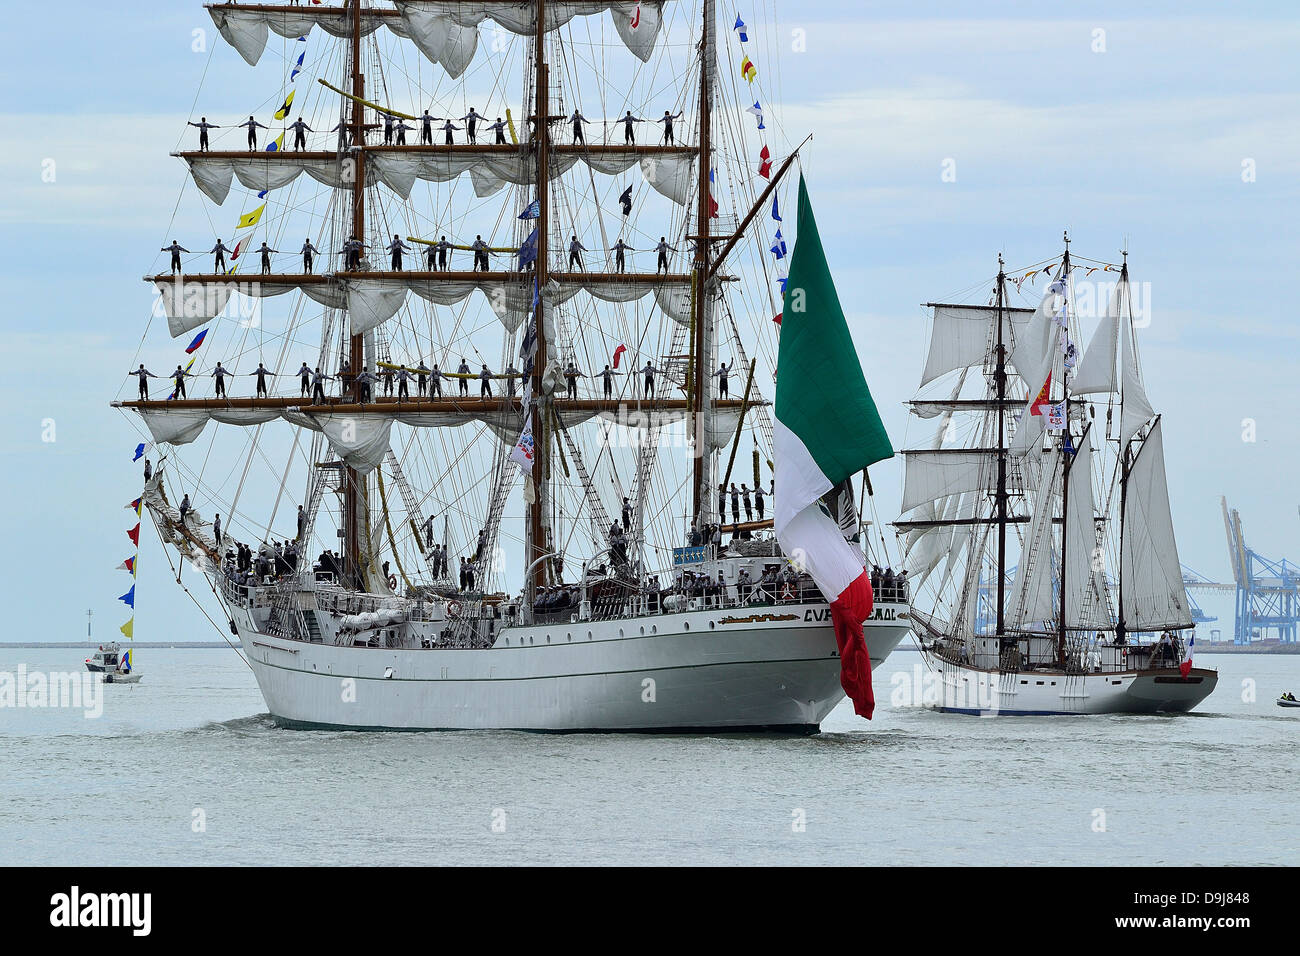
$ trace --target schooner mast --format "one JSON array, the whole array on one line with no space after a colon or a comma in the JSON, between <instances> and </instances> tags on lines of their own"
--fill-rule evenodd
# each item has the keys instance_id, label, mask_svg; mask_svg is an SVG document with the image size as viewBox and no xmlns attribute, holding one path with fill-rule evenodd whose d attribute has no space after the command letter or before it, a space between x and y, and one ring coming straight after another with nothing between
<instances>
[{"instance_id":1,"label":"schooner mast","mask_svg":"<svg viewBox=\"0 0 1300 956\"><path fill-rule=\"evenodd\" d=\"M355 587L362 587L361 546L361 509L368 507L363 475L345 462L343 515L345 527L345 572ZM352 101L351 143L365 143L363 101L365 96L364 77L361 67L361 0L352 0L351 7L352 24L350 50ZM354 150L354 173L352 195L351 237L360 243L365 235L365 199L366 177L364 150ZM348 361L352 376L352 401L358 403L361 397L357 380L364 368L364 336L350 327Z\"/></svg>"}]
</instances>

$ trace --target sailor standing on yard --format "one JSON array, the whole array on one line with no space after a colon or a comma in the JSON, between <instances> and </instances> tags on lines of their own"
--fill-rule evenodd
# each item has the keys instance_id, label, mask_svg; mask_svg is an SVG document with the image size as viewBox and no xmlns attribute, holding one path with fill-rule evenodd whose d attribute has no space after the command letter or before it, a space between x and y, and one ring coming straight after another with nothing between
<instances>
[{"instance_id":1,"label":"sailor standing on yard","mask_svg":"<svg viewBox=\"0 0 1300 956\"><path fill-rule=\"evenodd\" d=\"M488 247L486 243L480 235L476 235L476 240L470 245L474 255L474 262L473 271L481 271L485 272L489 271L488 252Z\"/></svg>"},{"instance_id":2,"label":"sailor standing on yard","mask_svg":"<svg viewBox=\"0 0 1300 956\"><path fill-rule=\"evenodd\" d=\"M646 398L654 398L654 378L656 370L651 361L649 359L642 370L644 378L644 386L643 390Z\"/></svg>"},{"instance_id":3,"label":"sailor standing on yard","mask_svg":"<svg viewBox=\"0 0 1300 956\"><path fill-rule=\"evenodd\" d=\"M305 241L301 249L301 253L303 258L303 265L304 273L310 275L313 271L313 256L320 251L312 243L309 236Z\"/></svg>"},{"instance_id":4,"label":"sailor standing on yard","mask_svg":"<svg viewBox=\"0 0 1300 956\"><path fill-rule=\"evenodd\" d=\"M323 382L332 378L326 374L322 373L320 368L316 367L312 376L312 404L325 404L325 397L323 389Z\"/></svg>"},{"instance_id":5,"label":"sailor standing on yard","mask_svg":"<svg viewBox=\"0 0 1300 956\"><path fill-rule=\"evenodd\" d=\"M399 369L396 375L398 383L398 402L409 400L409 381L415 376L404 367Z\"/></svg>"},{"instance_id":6,"label":"sailor standing on yard","mask_svg":"<svg viewBox=\"0 0 1300 956\"><path fill-rule=\"evenodd\" d=\"M402 146L407 145L405 132L414 130L416 128L406 124L403 120L399 119L395 125L397 140L397 145Z\"/></svg>"},{"instance_id":7,"label":"sailor standing on yard","mask_svg":"<svg viewBox=\"0 0 1300 956\"><path fill-rule=\"evenodd\" d=\"M228 246L227 248L219 237L214 247L210 250L210 254L214 254L214 273L225 273L225 262L224 253L229 252L234 252Z\"/></svg>"},{"instance_id":8,"label":"sailor standing on yard","mask_svg":"<svg viewBox=\"0 0 1300 956\"><path fill-rule=\"evenodd\" d=\"M625 251L635 251L631 246L625 243L620 236L615 246L610 249L615 253L615 259L616 271L619 273L625 273Z\"/></svg>"},{"instance_id":9,"label":"sailor standing on yard","mask_svg":"<svg viewBox=\"0 0 1300 956\"><path fill-rule=\"evenodd\" d=\"M174 239L172 244L166 247L162 247L160 251L171 252L170 267L173 274L182 272L182 268L180 256L181 252L189 253L189 250L183 247Z\"/></svg>"},{"instance_id":10,"label":"sailor standing on yard","mask_svg":"<svg viewBox=\"0 0 1300 956\"><path fill-rule=\"evenodd\" d=\"M600 374L603 386L603 397L608 400L612 398L613 387L612 382L613 376L622 374L621 372L615 371L607 364Z\"/></svg>"},{"instance_id":11,"label":"sailor standing on yard","mask_svg":"<svg viewBox=\"0 0 1300 956\"><path fill-rule=\"evenodd\" d=\"M751 494L750 490L742 482L741 489L742 502L746 517L746 521L753 521Z\"/></svg>"},{"instance_id":12,"label":"sailor standing on yard","mask_svg":"<svg viewBox=\"0 0 1300 956\"><path fill-rule=\"evenodd\" d=\"M452 244L447 239L445 235L441 235L438 243L433 247L436 249L438 257L438 270L443 271L448 271L448 260L449 252L452 248Z\"/></svg>"},{"instance_id":13,"label":"sailor standing on yard","mask_svg":"<svg viewBox=\"0 0 1300 956\"><path fill-rule=\"evenodd\" d=\"M506 140L503 132L507 128L507 124L502 121L499 116L494 123L486 127L487 130L493 131L495 135L494 140L494 145L506 145Z\"/></svg>"},{"instance_id":14,"label":"sailor standing on yard","mask_svg":"<svg viewBox=\"0 0 1300 956\"><path fill-rule=\"evenodd\" d=\"M273 376L277 374L264 368L263 364L259 362L257 369L254 373L248 373L256 378L256 397L266 397L268 393L266 378L269 375Z\"/></svg>"},{"instance_id":15,"label":"sailor standing on yard","mask_svg":"<svg viewBox=\"0 0 1300 956\"><path fill-rule=\"evenodd\" d=\"M454 125L449 118L440 128L445 133L445 145L454 145L453 131L462 128Z\"/></svg>"},{"instance_id":16,"label":"sailor standing on yard","mask_svg":"<svg viewBox=\"0 0 1300 956\"><path fill-rule=\"evenodd\" d=\"M191 374L185 370L178 364L174 372L170 376L174 382L174 393L172 397L177 398L186 398L184 379Z\"/></svg>"},{"instance_id":17,"label":"sailor standing on yard","mask_svg":"<svg viewBox=\"0 0 1300 956\"><path fill-rule=\"evenodd\" d=\"M309 393L311 385L311 371L306 362L304 362L298 371L298 375L300 379L300 397L307 397Z\"/></svg>"},{"instance_id":18,"label":"sailor standing on yard","mask_svg":"<svg viewBox=\"0 0 1300 956\"><path fill-rule=\"evenodd\" d=\"M728 397L728 385L729 367L727 363L722 363L718 371L713 375L719 379L719 397L724 398Z\"/></svg>"},{"instance_id":19,"label":"sailor standing on yard","mask_svg":"<svg viewBox=\"0 0 1300 956\"><path fill-rule=\"evenodd\" d=\"M472 375L471 370L468 364L462 356L462 360L458 368L459 395L463 397L468 397L468 378Z\"/></svg>"},{"instance_id":20,"label":"sailor standing on yard","mask_svg":"<svg viewBox=\"0 0 1300 956\"><path fill-rule=\"evenodd\" d=\"M492 374L486 364L483 364L479 374L480 384L480 395L481 399L492 397L491 382Z\"/></svg>"},{"instance_id":21,"label":"sailor standing on yard","mask_svg":"<svg viewBox=\"0 0 1300 956\"><path fill-rule=\"evenodd\" d=\"M250 115L248 121L237 125L241 127L247 128L248 148L250 152L256 150L256 131L258 128L267 129L268 127L256 121L254 116Z\"/></svg>"},{"instance_id":22,"label":"sailor standing on yard","mask_svg":"<svg viewBox=\"0 0 1300 956\"><path fill-rule=\"evenodd\" d=\"M260 248L261 260L261 274L270 274L272 270L270 257L272 253L278 253L279 251L268 247L267 243L263 241Z\"/></svg>"},{"instance_id":23,"label":"sailor standing on yard","mask_svg":"<svg viewBox=\"0 0 1300 956\"><path fill-rule=\"evenodd\" d=\"M765 504L765 495L760 482L754 490L754 501L759 521L764 520Z\"/></svg>"},{"instance_id":24,"label":"sailor standing on yard","mask_svg":"<svg viewBox=\"0 0 1300 956\"><path fill-rule=\"evenodd\" d=\"M663 117L656 121L664 125L662 145L669 145L674 144L674 136L673 121L683 116L682 112L672 115L669 111L665 110Z\"/></svg>"},{"instance_id":25,"label":"sailor standing on yard","mask_svg":"<svg viewBox=\"0 0 1300 956\"><path fill-rule=\"evenodd\" d=\"M188 125L193 126L199 129L199 150L205 152L209 150L209 143L208 130L214 128L221 128L216 124L208 124L205 117L201 117L200 123L189 122Z\"/></svg>"},{"instance_id":26,"label":"sailor standing on yard","mask_svg":"<svg viewBox=\"0 0 1300 956\"><path fill-rule=\"evenodd\" d=\"M145 369L144 365L140 364L138 369L128 373L138 378L138 388L140 400L148 400L148 392L147 379L150 377L159 377Z\"/></svg>"},{"instance_id":27,"label":"sailor standing on yard","mask_svg":"<svg viewBox=\"0 0 1300 956\"><path fill-rule=\"evenodd\" d=\"M657 257L656 275L661 269L666 274L668 271L668 253L671 251L676 251L674 247L666 243L666 237L662 236L656 247Z\"/></svg>"},{"instance_id":28,"label":"sailor standing on yard","mask_svg":"<svg viewBox=\"0 0 1300 956\"><path fill-rule=\"evenodd\" d=\"M625 126L625 144L635 145L634 124L645 120L633 116L630 110L619 121Z\"/></svg>"},{"instance_id":29,"label":"sailor standing on yard","mask_svg":"<svg viewBox=\"0 0 1300 956\"><path fill-rule=\"evenodd\" d=\"M568 363L563 373L566 383L568 398L577 400L577 379L580 377L585 377L585 373L581 373L572 361Z\"/></svg>"},{"instance_id":30,"label":"sailor standing on yard","mask_svg":"<svg viewBox=\"0 0 1300 956\"><path fill-rule=\"evenodd\" d=\"M446 376L441 372L437 363L433 367L429 372L429 393L430 397L436 397L440 399L443 397L441 382Z\"/></svg>"},{"instance_id":31,"label":"sailor standing on yard","mask_svg":"<svg viewBox=\"0 0 1300 956\"><path fill-rule=\"evenodd\" d=\"M514 367L512 363L509 363L503 373L506 377L506 381L507 393L510 398L514 397L516 389L516 379L521 373Z\"/></svg>"},{"instance_id":32,"label":"sailor standing on yard","mask_svg":"<svg viewBox=\"0 0 1300 956\"><path fill-rule=\"evenodd\" d=\"M301 116L288 128L294 130L294 136L293 149L297 151L306 147L305 132L314 131L309 125L304 122Z\"/></svg>"},{"instance_id":33,"label":"sailor standing on yard","mask_svg":"<svg viewBox=\"0 0 1300 956\"><path fill-rule=\"evenodd\" d=\"M393 234L393 241L385 248L391 253L391 263L392 271L402 272L402 251L409 250L409 246L401 240L398 234Z\"/></svg>"},{"instance_id":34,"label":"sailor standing on yard","mask_svg":"<svg viewBox=\"0 0 1300 956\"><path fill-rule=\"evenodd\" d=\"M735 483L731 483L730 490L731 509L733 517L733 523L738 523L740 511L739 494Z\"/></svg>"},{"instance_id":35,"label":"sailor standing on yard","mask_svg":"<svg viewBox=\"0 0 1300 956\"><path fill-rule=\"evenodd\" d=\"M417 380L418 395L424 397L426 393L426 384L430 371L425 365L422 358L416 370Z\"/></svg>"},{"instance_id":36,"label":"sailor standing on yard","mask_svg":"<svg viewBox=\"0 0 1300 956\"><path fill-rule=\"evenodd\" d=\"M475 108L471 106L469 113L460 119L466 123L467 140L471 144L476 144L476 123L484 118L476 112Z\"/></svg>"},{"instance_id":37,"label":"sailor standing on yard","mask_svg":"<svg viewBox=\"0 0 1300 956\"><path fill-rule=\"evenodd\" d=\"M226 390L224 380L225 376L229 375L233 377L234 373L223 367L220 361L218 361L211 375L215 380L215 397L222 398L226 397Z\"/></svg>"},{"instance_id":38,"label":"sailor standing on yard","mask_svg":"<svg viewBox=\"0 0 1300 956\"><path fill-rule=\"evenodd\" d=\"M569 247L569 253L568 264L571 271L575 265L579 271L585 271L582 261L580 253L588 250L578 241L576 235L572 235Z\"/></svg>"},{"instance_id":39,"label":"sailor standing on yard","mask_svg":"<svg viewBox=\"0 0 1300 956\"><path fill-rule=\"evenodd\" d=\"M368 366L364 366L361 374L356 376L355 383L358 388L358 402L362 404L372 401L372 384L379 379L370 371Z\"/></svg>"},{"instance_id":40,"label":"sailor standing on yard","mask_svg":"<svg viewBox=\"0 0 1300 956\"><path fill-rule=\"evenodd\" d=\"M420 145L432 145L432 124L436 118L432 117L426 108L420 118L421 128Z\"/></svg>"}]
</instances>

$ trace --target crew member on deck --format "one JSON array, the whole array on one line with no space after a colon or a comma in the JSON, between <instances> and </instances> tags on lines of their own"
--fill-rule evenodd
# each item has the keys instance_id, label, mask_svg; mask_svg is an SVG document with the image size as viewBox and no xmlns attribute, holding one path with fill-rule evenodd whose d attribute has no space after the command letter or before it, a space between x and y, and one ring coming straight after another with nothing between
<instances>
[{"instance_id":1,"label":"crew member on deck","mask_svg":"<svg viewBox=\"0 0 1300 956\"><path fill-rule=\"evenodd\" d=\"M576 266L579 271L585 271L582 262L580 253L587 251L584 246L580 243L574 234L569 245L569 253L568 264L570 271Z\"/></svg>"},{"instance_id":2,"label":"crew member on deck","mask_svg":"<svg viewBox=\"0 0 1300 956\"><path fill-rule=\"evenodd\" d=\"M270 257L272 253L278 253L279 251L268 247L267 243L263 241L260 248L261 260L261 274L270 274L272 270Z\"/></svg>"},{"instance_id":3,"label":"crew member on deck","mask_svg":"<svg viewBox=\"0 0 1300 956\"><path fill-rule=\"evenodd\" d=\"M234 251L226 247L220 238L218 238L214 247L210 250L210 254L214 254L214 273L221 274L225 272L225 262L224 253Z\"/></svg>"},{"instance_id":4,"label":"crew member on deck","mask_svg":"<svg viewBox=\"0 0 1300 956\"><path fill-rule=\"evenodd\" d=\"M256 397L266 397L268 393L266 378L268 375L273 376L277 374L264 368L263 364L259 362L257 369L254 373L248 373L256 378Z\"/></svg>"},{"instance_id":5,"label":"crew member on deck","mask_svg":"<svg viewBox=\"0 0 1300 956\"><path fill-rule=\"evenodd\" d=\"M620 236L615 246L610 250L615 252L615 264L616 272L621 273L625 273L625 251L635 251L631 246L625 243Z\"/></svg>"},{"instance_id":6,"label":"crew member on deck","mask_svg":"<svg viewBox=\"0 0 1300 956\"><path fill-rule=\"evenodd\" d=\"M216 124L210 124L206 121L206 117L201 117L200 123L189 122L188 125L193 126L199 129L199 151L204 152L209 151L209 141L208 130L214 128L221 128Z\"/></svg>"},{"instance_id":7,"label":"crew member on deck","mask_svg":"<svg viewBox=\"0 0 1300 956\"><path fill-rule=\"evenodd\" d=\"M140 364L137 370L128 373L137 377L138 382L139 400L148 400L148 392L147 379L150 377L159 377L145 369L144 365Z\"/></svg>"},{"instance_id":8,"label":"crew member on deck","mask_svg":"<svg viewBox=\"0 0 1300 956\"><path fill-rule=\"evenodd\" d=\"M220 547L222 540L222 527L220 514L215 514L213 524L213 532L215 544Z\"/></svg>"},{"instance_id":9,"label":"crew member on deck","mask_svg":"<svg viewBox=\"0 0 1300 956\"><path fill-rule=\"evenodd\" d=\"M310 275L313 271L313 257L320 251L312 243L309 236L305 241L302 247L301 252L303 259L303 267L304 273Z\"/></svg>"},{"instance_id":10,"label":"crew member on deck","mask_svg":"<svg viewBox=\"0 0 1300 956\"><path fill-rule=\"evenodd\" d=\"M392 270L398 272L402 271L402 251L409 250L409 246L401 240L398 234L394 234L392 242L386 247L391 255L391 264Z\"/></svg>"},{"instance_id":11,"label":"crew member on deck","mask_svg":"<svg viewBox=\"0 0 1300 956\"><path fill-rule=\"evenodd\" d=\"M159 251L166 251L171 253L170 264L171 272L174 274L182 272L182 268L180 256L181 252L189 253L189 250L183 247L174 239L172 244L166 247L162 247Z\"/></svg>"},{"instance_id":12,"label":"crew member on deck","mask_svg":"<svg viewBox=\"0 0 1300 956\"><path fill-rule=\"evenodd\" d=\"M288 127L294 131L293 149L297 151L306 147L305 132L313 131L310 126L306 124L301 116Z\"/></svg>"},{"instance_id":13,"label":"crew member on deck","mask_svg":"<svg viewBox=\"0 0 1300 956\"><path fill-rule=\"evenodd\" d=\"M674 144L674 136L673 121L683 115L682 111L672 116L669 111L665 110L663 117L656 121L663 124L664 128L663 134L662 145L669 145Z\"/></svg>"},{"instance_id":14,"label":"crew member on deck","mask_svg":"<svg viewBox=\"0 0 1300 956\"><path fill-rule=\"evenodd\" d=\"M235 374L223 367L220 361L218 361L211 375L215 380L215 397L222 398L226 397L226 391L224 379L227 375L233 376Z\"/></svg>"},{"instance_id":15,"label":"crew member on deck","mask_svg":"<svg viewBox=\"0 0 1300 956\"><path fill-rule=\"evenodd\" d=\"M265 125L260 123L255 120L254 116L250 115L247 121L238 125L247 129L248 147L249 152L256 150L256 128L267 129Z\"/></svg>"}]
</instances>

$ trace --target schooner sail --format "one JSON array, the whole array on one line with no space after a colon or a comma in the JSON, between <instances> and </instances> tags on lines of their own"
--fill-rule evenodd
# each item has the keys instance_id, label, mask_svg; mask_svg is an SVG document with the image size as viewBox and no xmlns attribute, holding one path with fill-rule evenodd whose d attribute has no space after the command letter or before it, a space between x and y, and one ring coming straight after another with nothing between
<instances>
[{"instance_id":1,"label":"schooner sail","mask_svg":"<svg viewBox=\"0 0 1300 956\"><path fill-rule=\"evenodd\" d=\"M1193 626L1181 575L1166 483L1161 418L1149 403L1139 370L1128 264L1079 263L1067 241L1064 256L1019 276L1015 286L1040 274L1049 277L1046 291L1035 310L1010 307L1011 279L1001 267L988 305L934 304L931 345L912 412L919 419L940 418L940 429L928 446L905 450L904 515L896 524L917 603L929 610L912 612L913 628L939 681L939 708L983 714L1067 714L1190 710L1212 692L1218 674L1194 667L1181 636ZM1077 347L1076 282L1099 271L1119 273L1107 310L1081 356ZM946 393L933 393L955 377Z\"/></svg>"},{"instance_id":2,"label":"schooner sail","mask_svg":"<svg viewBox=\"0 0 1300 956\"><path fill-rule=\"evenodd\" d=\"M279 49L287 75L265 149L230 148L216 125L216 149L178 150L205 202L244 208L229 270L193 271L192 263L150 277L172 338L199 330L237 376L265 360L276 387L259 395L123 400L166 456L143 495L163 539L209 578L276 720L288 726L547 729L815 728L843 696L829 601L772 536L773 423L762 387L774 373L785 241L759 230L798 149L773 168L750 58L738 78L719 68L721 45L749 43L744 29L719 37L714 0L529 0L353 2L332 5L208 4L215 25L249 65L273 63ZM905 593L880 594L865 630L865 649L877 666L905 634ZM170 503L185 488L200 509L181 515ZM275 528L301 502L293 535Z\"/></svg>"}]
</instances>

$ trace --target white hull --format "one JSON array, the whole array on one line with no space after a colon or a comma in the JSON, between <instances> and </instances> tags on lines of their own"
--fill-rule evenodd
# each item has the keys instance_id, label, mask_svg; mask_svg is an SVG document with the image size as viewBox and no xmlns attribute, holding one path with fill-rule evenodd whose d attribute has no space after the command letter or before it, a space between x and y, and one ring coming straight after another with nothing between
<instances>
[{"instance_id":1,"label":"white hull","mask_svg":"<svg viewBox=\"0 0 1300 956\"><path fill-rule=\"evenodd\" d=\"M508 729L539 731L653 731L762 729L813 732L842 697L837 649L826 603L703 610L623 619L504 628L492 647L483 650L363 647L282 639L258 632L247 615L235 615L244 647L270 712L278 723L289 726L395 730ZM881 605L864 629L873 666L886 659L907 632L906 605Z\"/></svg>"},{"instance_id":2,"label":"white hull","mask_svg":"<svg viewBox=\"0 0 1300 956\"><path fill-rule=\"evenodd\" d=\"M924 703L941 711L986 716L1026 716L1185 712L1193 710L1215 689L1218 672L1194 667L1186 679L1175 669L1076 674L1053 671L1002 672L962 665L926 652L925 656L938 678L933 697Z\"/></svg>"}]
</instances>

